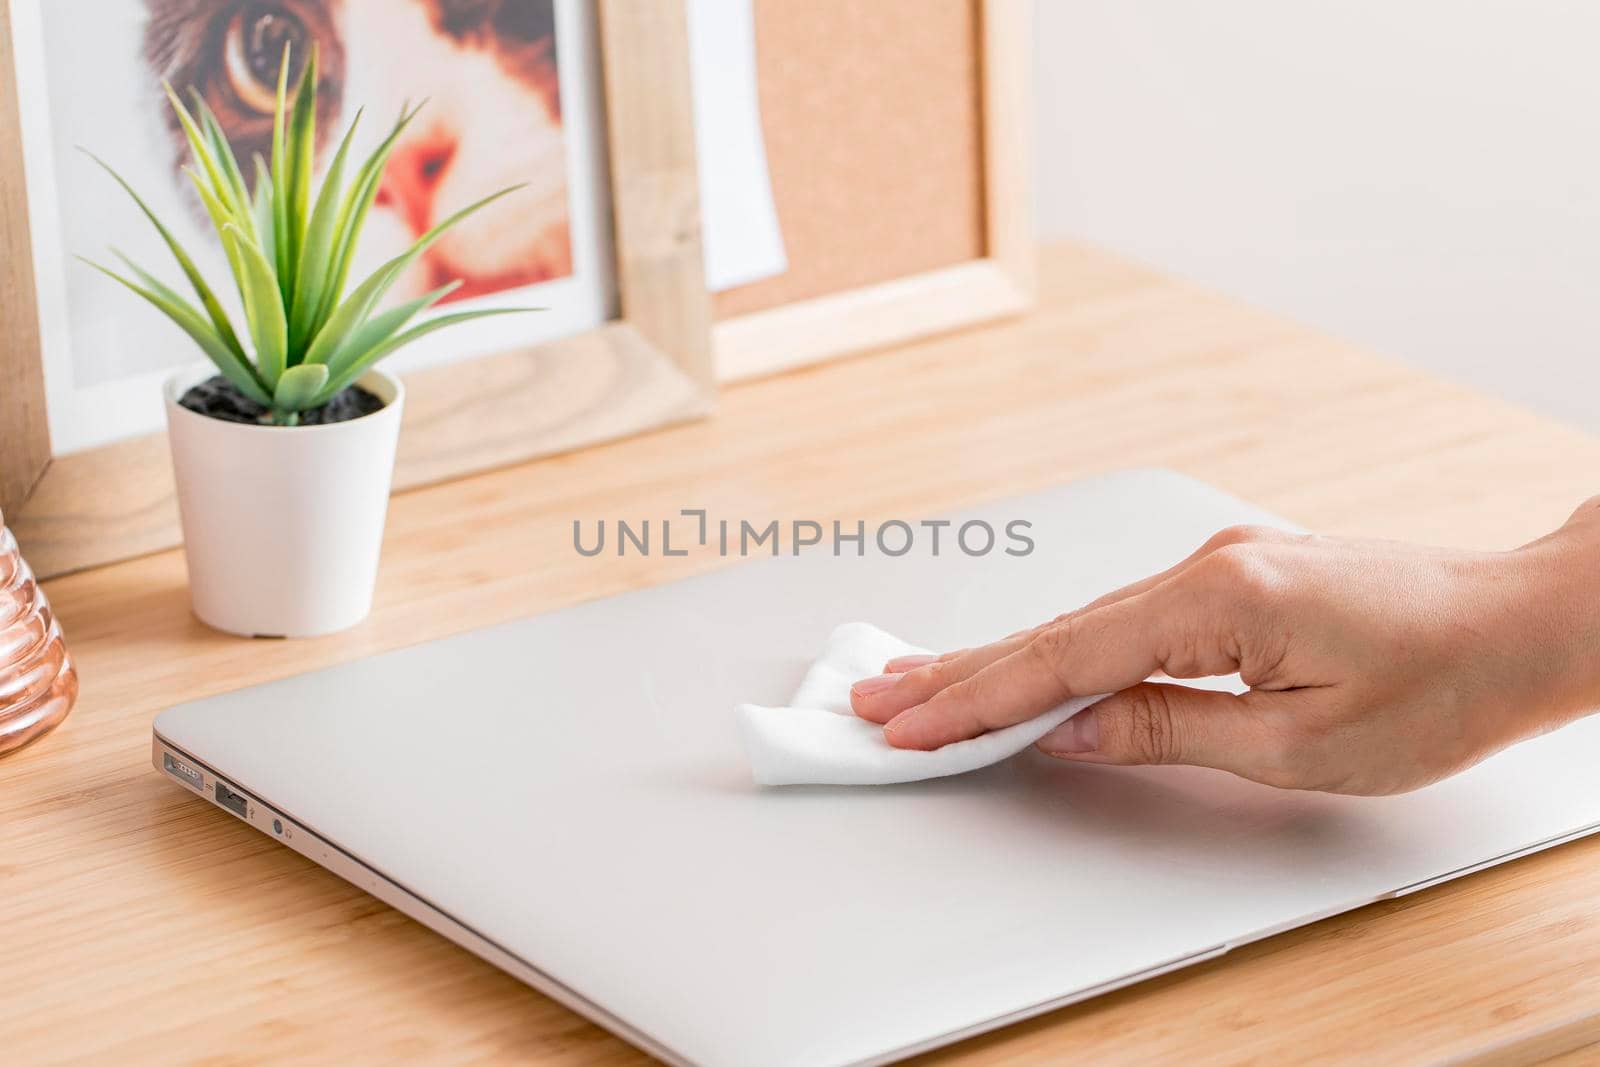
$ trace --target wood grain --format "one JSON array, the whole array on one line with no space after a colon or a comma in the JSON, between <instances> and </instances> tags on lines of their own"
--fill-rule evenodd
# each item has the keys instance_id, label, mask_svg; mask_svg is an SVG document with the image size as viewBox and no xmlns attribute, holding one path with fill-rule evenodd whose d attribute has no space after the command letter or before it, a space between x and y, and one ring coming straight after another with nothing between
<instances>
[{"instance_id":1,"label":"wood grain","mask_svg":"<svg viewBox=\"0 0 1600 1067\"><path fill-rule=\"evenodd\" d=\"M396 491L437 483L467 472L491 469L539 455L552 454L620 437L639 429L708 414L714 401L703 377L690 374L644 337L634 323L620 320L583 334L523 350L477 358L467 367L447 364L406 375L407 402L394 477ZM24 506L9 519L35 573L48 577L169 548L181 542L172 469L164 432L64 456L52 461ZM704 334L696 358L704 359Z\"/></svg>"},{"instance_id":2,"label":"wood grain","mask_svg":"<svg viewBox=\"0 0 1600 1067\"><path fill-rule=\"evenodd\" d=\"M1596 486L1600 441L1526 411L1402 367L1088 249L1063 245L1045 258L1041 307L1018 319L728 389L720 417L399 495L393 500L375 614L364 626L332 637L297 642L243 641L207 631L188 615L181 555L167 552L47 582L84 680L80 708L48 738L0 762L0 907L7 949L0 957L0 1024L6 1063L642 1063L639 1053L165 781L147 765L151 717L169 704L729 564L698 551L685 558L580 558L570 546L572 519L660 514L691 505L746 517L878 518L929 513L1130 465L1163 464L1200 477L1315 529L1484 547L1517 545L1554 527ZM1010 1065L1050 1062L1211 1064L1525 1062L1578 1050L1600 1034L1600 840L1589 839L1255 944L1221 959L941 1051L923 1062Z\"/></svg>"},{"instance_id":3,"label":"wood grain","mask_svg":"<svg viewBox=\"0 0 1600 1067\"><path fill-rule=\"evenodd\" d=\"M22 154L14 148L21 144L20 103L15 80L5 73L14 69L9 0L0 0L0 146L7 146L0 154L0 512L14 512L24 501L47 466L51 454L42 364L38 357L40 341L33 259L28 220L28 203Z\"/></svg>"},{"instance_id":4,"label":"wood grain","mask_svg":"<svg viewBox=\"0 0 1600 1067\"><path fill-rule=\"evenodd\" d=\"M1032 303L1032 293L994 260L983 258L826 297L769 308L716 323L712 329L719 360L718 375L726 383L766 376L844 354L886 346L918 336L926 336L1023 311ZM1030 285L1033 271L1030 265L1025 272Z\"/></svg>"},{"instance_id":5,"label":"wood grain","mask_svg":"<svg viewBox=\"0 0 1600 1067\"><path fill-rule=\"evenodd\" d=\"M407 375L408 404L395 475L396 489L412 488L546 454L560 452L710 412L715 392L709 337L710 303L704 288L685 25L682 5L648 5L609 0L600 6L617 271L623 318L578 336ZM164 432L59 457L49 463L26 213L17 152L0 154L0 328L7 343L0 347L0 500L15 500L6 515L36 574L50 576L171 547L182 540ZM14 83L9 62L0 62L0 144L15 144ZM0 61L9 45L7 9L0 6Z\"/></svg>"},{"instance_id":6,"label":"wood grain","mask_svg":"<svg viewBox=\"0 0 1600 1067\"><path fill-rule=\"evenodd\" d=\"M1025 0L983 0L980 11L983 100L982 116L985 202L985 258L1000 270L1025 302L1032 303L1036 287L1036 236L1033 187L1034 162L1032 17Z\"/></svg>"},{"instance_id":7,"label":"wood grain","mask_svg":"<svg viewBox=\"0 0 1600 1067\"><path fill-rule=\"evenodd\" d=\"M600 6L613 210L617 241L617 274L623 317L646 341L671 354L678 367L695 380L708 384L713 380L709 332L711 306L704 282L696 157L685 9L680 4L641 4L626 0L602 0Z\"/></svg>"},{"instance_id":8,"label":"wood grain","mask_svg":"<svg viewBox=\"0 0 1600 1067\"><path fill-rule=\"evenodd\" d=\"M762 104L780 219L791 262L785 275L718 294L712 334L720 380L739 381L1015 313L1032 303L1035 285L1031 142L1032 136L1030 14L1024 0L941 0L937 4L769 4L758 9Z\"/></svg>"}]
</instances>

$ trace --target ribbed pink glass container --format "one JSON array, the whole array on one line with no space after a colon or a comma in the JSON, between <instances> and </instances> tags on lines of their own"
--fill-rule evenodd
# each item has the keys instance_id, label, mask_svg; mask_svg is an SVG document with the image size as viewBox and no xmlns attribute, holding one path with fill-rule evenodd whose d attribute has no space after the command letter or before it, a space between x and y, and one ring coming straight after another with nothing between
<instances>
[{"instance_id":1,"label":"ribbed pink glass container","mask_svg":"<svg viewBox=\"0 0 1600 1067\"><path fill-rule=\"evenodd\" d=\"M78 681L59 627L44 595L0 515L0 756L23 746L52 729L66 717L78 695Z\"/></svg>"}]
</instances>

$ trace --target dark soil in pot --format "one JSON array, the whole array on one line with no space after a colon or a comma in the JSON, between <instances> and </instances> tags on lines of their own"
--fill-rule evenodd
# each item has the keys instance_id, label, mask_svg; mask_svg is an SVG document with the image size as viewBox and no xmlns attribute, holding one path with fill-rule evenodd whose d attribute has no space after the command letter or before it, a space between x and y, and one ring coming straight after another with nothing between
<instances>
[{"instance_id":1,"label":"dark soil in pot","mask_svg":"<svg viewBox=\"0 0 1600 1067\"><path fill-rule=\"evenodd\" d=\"M257 425L268 424L267 409L244 395L222 375L216 375L192 387L184 393L179 402L184 408L212 418L228 421ZM328 424L352 420L376 412L384 407L384 401L375 394L358 385L350 385L337 394L324 405L301 413L299 420L301 426Z\"/></svg>"}]
</instances>

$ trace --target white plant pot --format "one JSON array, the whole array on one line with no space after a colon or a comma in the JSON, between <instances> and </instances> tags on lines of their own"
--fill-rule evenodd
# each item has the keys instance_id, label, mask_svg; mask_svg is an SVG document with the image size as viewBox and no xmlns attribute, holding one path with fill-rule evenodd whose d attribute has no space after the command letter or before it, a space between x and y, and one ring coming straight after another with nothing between
<instances>
[{"instance_id":1,"label":"white plant pot","mask_svg":"<svg viewBox=\"0 0 1600 1067\"><path fill-rule=\"evenodd\" d=\"M167 418L194 613L207 625L238 635L299 637L323 634L351 627L370 613L404 399L402 383L388 374L371 370L358 383L386 402L381 410L350 421L318 426L289 427L248 425L211 418L181 407L178 401L190 387L217 373L209 363L186 368L169 379L165 389Z\"/></svg>"}]
</instances>

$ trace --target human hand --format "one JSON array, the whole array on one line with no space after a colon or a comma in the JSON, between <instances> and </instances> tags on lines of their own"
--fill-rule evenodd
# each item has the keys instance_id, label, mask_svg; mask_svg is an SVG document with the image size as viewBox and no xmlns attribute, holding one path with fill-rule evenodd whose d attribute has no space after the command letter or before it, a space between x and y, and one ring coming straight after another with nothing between
<instances>
[{"instance_id":1,"label":"human hand","mask_svg":"<svg viewBox=\"0 0 1600 1067\"><path fill-rule=\"evenodd\" d=\"M1563 724L1600 705L1600 500L1597 496L1550 536L1511 552L1477 552L1299 535L1254 526L1225 529L1178 565L1026 632L987 645L934 657L900 657L851 689L855 713L884 727L895 748L931 749L1024 721L1076 696L1113 693L1042 738L1039 748L1062 759L1105 764L1189 764L1218 768L1274 786L1357 794L1405 792L1460 771L1513 741ZM1177 680L1235 673L1251 688L1240 695L1144 681L1159 672Z\"/></svg>"}]
</instances>

